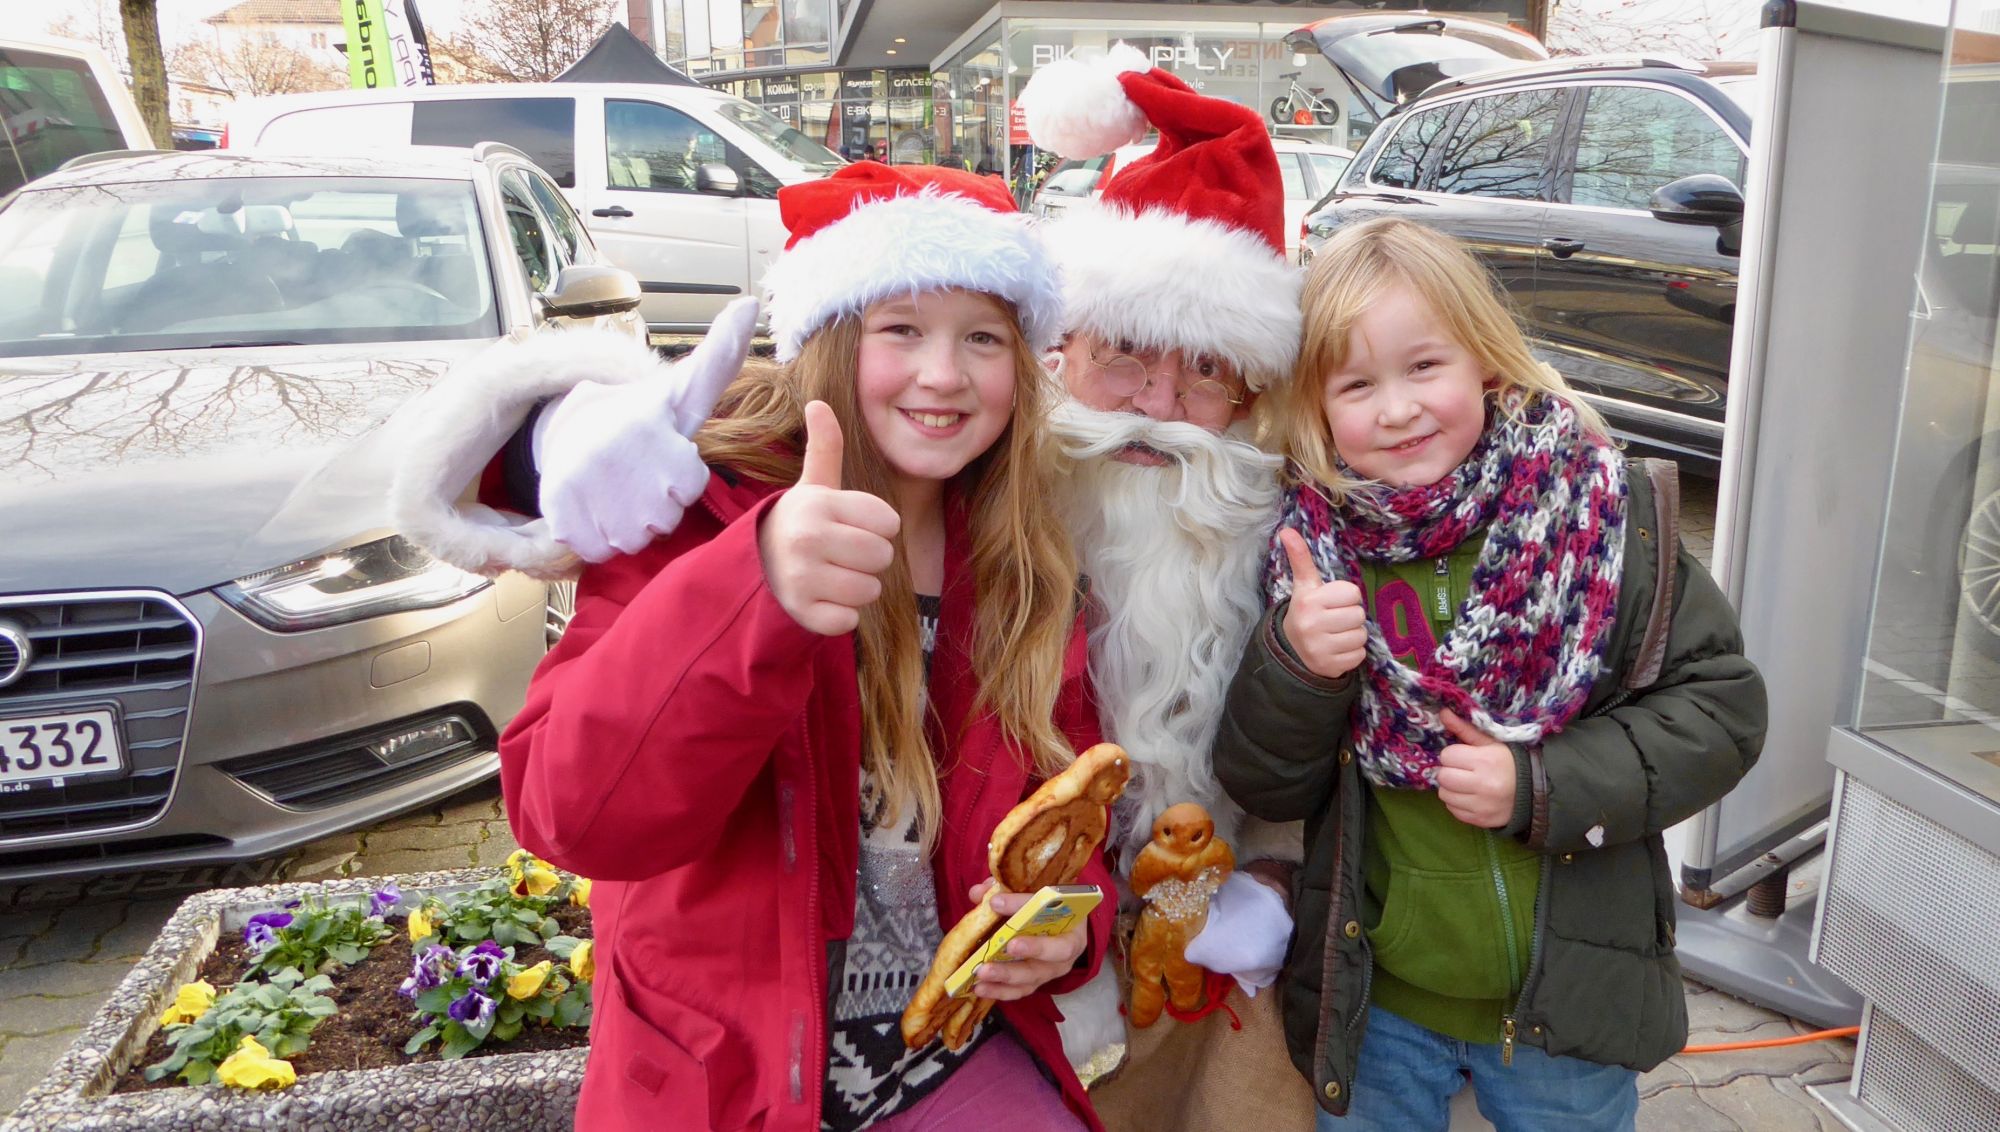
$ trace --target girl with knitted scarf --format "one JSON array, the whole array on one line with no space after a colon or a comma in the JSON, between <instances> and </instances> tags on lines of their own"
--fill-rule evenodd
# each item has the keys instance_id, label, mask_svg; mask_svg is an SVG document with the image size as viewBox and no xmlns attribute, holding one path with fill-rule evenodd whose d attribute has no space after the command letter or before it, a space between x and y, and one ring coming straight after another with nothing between
<instances>
[{"instance_id":1,"label":"girl with knitted scarf","mask_svg":"<svg viewBox=\"0 0 2000 1132\"><path fill-rule=\"evenodd\" d=\"M1445 1130L1449 1099L1469 1078L1481 1110L1499 1129L1632 1129L1637 1073L1678 1050L1686 1034L1661 830L1719 798L1747 769L1761 744L1765 701L1725 599L1670 535L1673 491L1621 457L1598 416L1532 355L1482 268L1451 238L1401 220L1374 220L1343 232L1316 257L1304 291L1305 331L1295 380L1259 404L1265 436L1293 469L1264 575L1271 611L1248 647L1229 698L1215 759L1218 778L1248 812L1270 820L1306 819L1309 854L1295 892L1297 925L1282 992L1292 1057L1315 1084L1321 1129Z\"/></svg>"}]
</instances>

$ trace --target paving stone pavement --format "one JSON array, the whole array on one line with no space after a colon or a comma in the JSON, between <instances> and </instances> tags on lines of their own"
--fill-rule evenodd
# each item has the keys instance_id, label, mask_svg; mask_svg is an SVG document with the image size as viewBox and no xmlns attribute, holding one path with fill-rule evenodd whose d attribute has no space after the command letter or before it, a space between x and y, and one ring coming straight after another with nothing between
<instances>
[{"instance_id":1,"label":"paving stone pavement","mask_svg":"<svg viewBox=\"0 0 2000 1132\"><path fill-rule=\"evenodd\" d=\"M488 782L437 804L359 831L320 839L277 858L226 870L121 875L82 882L0 885L0 1115L10 1111L56 1059L145 949L184 895L205 887L399 873L498 864L517 847L504 819L497 782ZM1803 1086L1847 1078L1854 1053L1851 1040L1765 1050L1677 1057L1642 1078L1638 1132L1834 1132L1842 1126L1804 1094ZM1804 1025L1692 982L1687 987L1693 1045L1732 1042L1804 1033ZM1714 484L1691 477L1685 491L1683 536L1697 556L1706 561L1714 534ZM1477 1116L1468 1092L1454 1107L1454 1132L1472 1132L1489 1126Z\"/></svg>"}]
</instances>

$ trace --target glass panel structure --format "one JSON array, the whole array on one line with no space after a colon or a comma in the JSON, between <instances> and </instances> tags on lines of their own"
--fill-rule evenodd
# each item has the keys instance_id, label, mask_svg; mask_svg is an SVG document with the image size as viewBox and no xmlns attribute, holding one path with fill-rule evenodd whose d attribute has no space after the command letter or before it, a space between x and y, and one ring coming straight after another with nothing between
<instances>
[{"instance_id":1,"label":"glass panel structure","mask_svg":"<svg viewBox=\"0 0 2000 1132\"><path fill-rule=\"evenodd\" d=\"M1859 710L1859 731L1938 776L2000 804L2000 395L2000 142L2000 59L1976 42L1957 52L1947 73L1938 150L1930 174L1932 191L1909 348L1904 403Z\"/></svg>"}]
</instances>

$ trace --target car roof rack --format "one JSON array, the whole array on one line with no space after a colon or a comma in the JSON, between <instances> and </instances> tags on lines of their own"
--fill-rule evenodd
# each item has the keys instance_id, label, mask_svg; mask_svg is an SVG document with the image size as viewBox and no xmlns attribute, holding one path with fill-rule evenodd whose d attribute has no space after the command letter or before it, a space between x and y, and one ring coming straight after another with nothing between
<instances>
[{"instance_id":1,"label":"car roof rack","mask_svg":"<svg viewBox=\"0 0 2000 1132\"><path fill-rule=\"evenodd\" d=\"M1681 57L1663 54L1599 54L1594 55L1564 56L1512 66L1484 70L1468 75L1442 80L1424 89L1418 98L1430 97L1443 92L1479 85L1588 70L1663 68L1698 74L1706 73L1707 68L1704 64Z\"/></svg>"},{"instance_id":2,"label":"car roof rack","mask_svg":"<svg viewBox=\"0 0 2000 1132\"><path fill-rule=\"evenodd\" d=\"M167 155L179 152L174 149L121 149L91 152L73 157L58 165L58 170L66 170L104 161L134 157Z\"/></svg>"}]
</instances>

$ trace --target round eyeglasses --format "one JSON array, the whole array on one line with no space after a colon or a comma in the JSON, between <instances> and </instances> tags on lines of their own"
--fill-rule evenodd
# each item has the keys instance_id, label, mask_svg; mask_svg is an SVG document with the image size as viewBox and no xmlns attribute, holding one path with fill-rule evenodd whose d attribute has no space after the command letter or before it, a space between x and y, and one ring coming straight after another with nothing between
<instances>
[{"instance_id":1,"label":"round eyeglasses","mask_svg":"<svg viewBox=\"0 0 2000 1132\"><path fill-rule=\"evenodd\" d=\"M1093 351L1089 356L1102 375L1101 383L1107 392L1122 399L1136 397L1159 379L1169 377L1168 373L1151 371L1140 357L1122 353L1101 358ZM1225 412L1244 401L1244 395L1232 392L1228 384L1215 378L1202 378L1175 392L1188 413L1215 414ZM1216 367L1224 368L1218 361Z\"/></svg>"}]
</instances>

